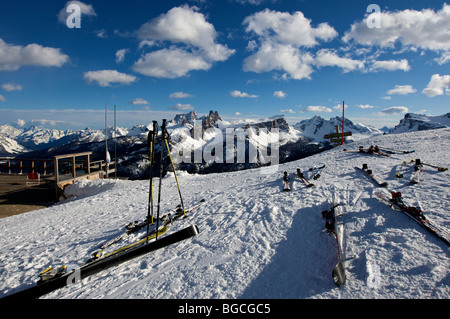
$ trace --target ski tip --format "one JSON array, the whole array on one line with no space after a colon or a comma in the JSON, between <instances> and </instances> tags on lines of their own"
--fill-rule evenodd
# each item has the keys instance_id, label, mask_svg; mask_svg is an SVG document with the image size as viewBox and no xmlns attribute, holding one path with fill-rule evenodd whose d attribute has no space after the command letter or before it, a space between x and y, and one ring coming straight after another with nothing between
<instances>
[{"instance_id":1,"label":"ski tip","mask_svg":"<svg viewBox=\"0 0 450 319\"><path fill-rule=\"evenodd\" d=\"M341 261L339 261L335 267L332 272L332 276L334 281L337 286L341 286L341 285L345 284L346 280L345 268L343 262Z\"/></svg>"},{"instance_id":2,"label":"ski tip","mask_svg":"<svg viewBox=\"0 0 450 319\"><path fill-rule=\"evenodd\" d=\"M199 234L200 232L200 231L197 225L190 225L192 226L188 227L189 231L192 236L195 236Z\"/></svg>"}]
</instances>

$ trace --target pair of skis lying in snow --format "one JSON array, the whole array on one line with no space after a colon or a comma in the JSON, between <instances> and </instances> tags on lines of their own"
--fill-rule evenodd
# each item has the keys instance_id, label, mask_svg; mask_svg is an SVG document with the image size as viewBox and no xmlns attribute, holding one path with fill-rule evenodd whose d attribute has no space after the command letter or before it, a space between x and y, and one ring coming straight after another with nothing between
<instances>
[{"instance_id":1,"label":"pair of skis lying in snow","mask_svg":"<svg viewBox=\"0 0 450 319\"><path fill-rule=\"evenodd\" d=\"M377 185L377 186L382 187L388 187L388 182L381 180L372 170L368 168L367 164L363 164L362 168L360 167L356 167L354 168L359 170L363 173ZM420 182L421 172L422 174L422 169L420 165L415 165L414 168L414 172L411 178L410 183L413 184L417 184ZM395 175L398 179L399 178L403 177L403 174L399 173L399 170L397 170Z\"/></svg>"},{"instance_id":2,"label":"pair of skis lying in snow","mask_svg":"<svg viewBox=\"0 0 450 319\"><path fill-rule=\"evenodd\" d=\"M445 243L450 247L450 232L446 229L438 225L434 222L429 219L424 215L423 210L419 207L409 206L405 203L403 198L401 192L391 191L389 195L386 191L376 191L375 194L381 201L387 204L391 207L402 212Z\"/></svg>"},{"instance_id":3,"label":"pair of skis lying in snow","mask_svg":"<svg viewBox=\"0 0 450 319\"><path fill-rule=\"evenodd\" d=\"M432 165L433 164L424 163L419 159L412 159L408 162L404 161L396 167L396 171L394 176L397 178L403 178L404 176L403 172L408 166L408 164L414 163L413 170L410 181L411 184L416 184L420 183L422 172L423 167L426 166L431 167L436 169L440 172L443 172L448 170L449 169L445 167Z\"/></svg>"},{"instance_id":4,"label":"pair of skis lying in snow","mask_svg":"<svg viewBox=\"0 0 450 319\"><path fill-rule=\"evenodd\" d=\"M351 150L343 149L344 152L353 153L359 153L369 155L379 156L384 157L389 157L391 153L392 154L407 154L415 152L415 150L409 151L393 150L393 149L375 146L371 146L368 148L364 148L363 146L359 146L358 150Z\"/></svg>"},{"instance_id":5,"label":"pair of skis lying in snow","mask_svg":"<svg viewBox=\"0 0 450 319\"><path fill-rule=\"evenodd\" d=\"M416 184L420 183L422 175L422 170L424 165L430 166L438 169L438 171L444 171L448 170L447 168L436 166L429 164L424 163L419 159L415 159L408 162L404 161L396 167L396 171L394 175L397 178L404 178L404 170L407 165L414 162L413 171L410 180L410 184ZM374 183L380 187L387 187L388 185L387 181L382 181L377 175L373 173L373 171L368 168L367 164L363 164L362 168L356 166L355 168L361 171L371 179Z\"/></svg>"},{"instance_id":6,"label":"pair of skis lying in snow","mask_svg":"<svg viewBox=\"0 0 450 319\"><path fill-rule=\"evenodd\" d=\"M402 172L407 165L411 163L414 163L413 170L413 172L410 179L410 183L412 184L416 184L420 183L422 172L423 165L420 160L421 159L415 159L417 160L412 160L408 163L405 161L401 162L403 163L401 164L396 167L396 171L394 176L397 178L402 178L405 176Z\"/></svg>"},{"instance_id":7,"label":"pair of skis lying in snow","mask_svg":"<svg viewBox=\"0 0 450 319\"><path fill-rule=\"evenodd\" d=\"M374 193L381 201L387 204L394 209L402 212L417 223L442 241L448 246L450 246L450 232L446 229L440 226L425 216L422 209L419 207L408 206L404 201L401 193L392 191L390 193L385 189L380 189ZM333 199L333 201L330 209L322 212L322 216L326 221L325 228L327 232L335 237L336 241L338 260L332 272L333 279L337 286L345 283L346 279L344 260L344 254L343 243L344 239L343 224L340 219L343 212L343 207ZM361 168L355 167L360 170L379 186L384 188L388 187L388 183L380 180L373 173L366 164ZM420 167L420 161L416 160L414 165ZM420 170L416 167L414 173ZM414 174L413 175L413 179L418 177Z\"/></svg>"},{"instance_id":8,"label":"pair of skis lying in snow","mask_svg":"<svg viewBox=\"0 0 450 319\"><path fill-rule=\"evenodd\" d=\"M39 274L40 279L37 284L26 289L5 297L6 298L37 298L55 290L71 284L76 283L94 274L103 270L117 265L121 263L190 238L197 235L200 232L197 226L193 225L159 238L159 236L164 234L167 230L169 225L190 213L205 203L204 198L198 203L184 212L180 208L173 214L167 214L160 218L161 224L156 231L156 227L137 241L128 244L108 252L104 249L111 247L117 243L123 241L133 234L137 234L150 223L146 220L142 222L134 222L126 225L126 231L122 234L100 245L100 249L93 252L90 259L83 265L76 269L68 269L64 266L57 268L50 267ZM158 240L155 239L158 233Z\"/></svg>"},{"instance_id":9,"label":"pair of skis lying in snow","mask_svg":"<svg viewBox=\"0 0 450 319\"><path fill-rule=\"evenodd\" d=\"M314 184L309 181L309 180L302 171L298 168L294 174L295 177L299 179L304 183L307 188L314 187ZM283 178L283 192L287 192L291 191L290 180L289 175L285 170ZM325 165L322 166L308 169L310 170L308 171L315 172L314 176L311 179L316 180L320 178L322 170L325 168Z\"/></svg>"},{"instance_id":10,"label":"pair of skis lying in snow","mask_svg":"<svg viewBox=\"0 0 450 319\"><path fill-rule=\"evenodd\" d=\"M344 235L342 219L343 207L333 200L333 202L330 209L322 212L322 216L326 221L325 228L329 234L333 235L336 241L337 253L338 260L332 271L332 277L336 285L343 285L346 281L344 249L343 250ZM448 246L450 246L450 232L424 216L422 209L406 205L403 200L402 196L400 192L391 192L391 196L388 196L384 191L379 191L375 192L379 199L393 208L402 212L412 219L428 231L444 242Z\"/></svg>"},{"instance_id":11,"label":"pair of skis lying in snow","mask_svg":"<svg viewBox=\"0 0 450 319\"><path fill-rule=\"evenodd\" d=\"M325 227L328 233L334 236L336 241L338 260L332 272L332 277L336 285L340 286L344 284L346 280L343 251L343 225L341 218L343 212L343 208L340 204L336 204L334 198L330 210L322 211L322 216L326 221ZM309 181L309 180L300 169L297 169L294 176L302 181L307 188L314 187L314 184ZM286 192L291 191L289 175L285 170L283 178L283 191ZM325 165L318 167L309 169L309 171L316 171L312 179L316 180L320 178L320 174L325 167Z\"/></svg>"},{"instance_id":12,"label":"pair of skis lying in snow","mask_svg":"<svg viewBox=\"0 0 450 319\"><path fill-rule=\"evenodd\" d=\"M325 220L325 228L328 233L334 236L335 240L336 240L337 256L338 259L336 264L332 271L332 277L336 285L341 286L346 282L346 277L344 261L344 251L343 246L344 236L343 223L341 219L343 214L343 206L338 203L337 204L333 198L333 202L329 210L322 211L322 216Z\"/></svg>"},{"instance_id":13,"label":"pair of skis lying in snow","mask_svg":"<svg viewBox=\"0 0 450 319\"><path fill-rule=\"evenodd\" d=\"M450 242L450 232L439 226L425 217L421 208L417 207L407 206L404 202L401 193L392 191L387 193L380 191L374 193L384 202L390 205L391 207L401 211L432 233L448 245ZM370 169L369 171L367 164L363 164L363 168L355 167L355 168L361 171L373 181L378 187L388 188L388 183L379 179ZM414 172L410 181L412 184L416 184L420 182L421 167L422 163L418 159L414 161Z\"/></svg>"}]
</instances>

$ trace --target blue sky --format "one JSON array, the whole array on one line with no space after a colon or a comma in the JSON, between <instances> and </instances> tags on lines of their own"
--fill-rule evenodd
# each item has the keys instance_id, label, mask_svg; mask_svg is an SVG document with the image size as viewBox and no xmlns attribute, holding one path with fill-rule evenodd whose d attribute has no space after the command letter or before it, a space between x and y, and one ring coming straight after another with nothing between
<instances>
[{"instance_id":1,"label":"blue sky","mask_svg":"<svg viewBox=\"0 0 450 319\"><path fill-rule=\"evenodd\" d=\"M61 129L100 128L104 126L104 111L106 103L111 126L113 106L117 106L118 126L129 127L135 124L146 124L192 110L201 115L216 109L224 119L259 118L282 114L293 124L316 115L328 118L342 114L342 100L346 103L346 116L355 121L380 127L396 125L406 112L440 115L450 111L450 3L429 0L363 1L260 0L112 1L2 1L0 8L0 124L35 125ZM77 11L66 11L71 3L81 10L80 28L69 28L78 19L66 19ZM376 4L375 9L368 10L369 4Z\"/></svg>"}]
</instances>

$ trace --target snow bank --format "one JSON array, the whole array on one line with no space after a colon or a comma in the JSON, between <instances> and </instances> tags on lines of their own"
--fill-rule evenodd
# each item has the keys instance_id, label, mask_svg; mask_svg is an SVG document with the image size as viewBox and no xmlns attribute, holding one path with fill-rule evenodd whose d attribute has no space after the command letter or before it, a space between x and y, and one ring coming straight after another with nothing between
<instances>
[{"instance_id":1,"label":"snow bank","mask_svg":"<svg viewBox=\"0 0 450 319\"><path fill-rule=\"evenodd\" d=\"M100 193L108 190L112 188L116 185L116 181L108 179L98 179L93 181L85 179L82 179L77 181L73 184L67 186L64 190L64 196L68 199L72 199L77 197L88 196L93 196Z\"/></svg>"}]
</instances>

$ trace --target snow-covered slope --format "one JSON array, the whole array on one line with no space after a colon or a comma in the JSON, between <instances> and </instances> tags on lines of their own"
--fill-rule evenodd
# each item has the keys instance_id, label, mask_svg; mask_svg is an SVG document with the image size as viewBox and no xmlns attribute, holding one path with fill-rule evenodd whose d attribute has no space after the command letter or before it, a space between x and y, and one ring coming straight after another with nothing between
<instances>
[{"instance_id":1,"label":"snow-covered slope","mask_svg":"<svg viewBox=\"0 0 450 319\"><path fill-rule=\"evenodd\" d=\"M316 141L320 142L324 141L324 135L336 132L335 128L338 124L340 130L342 130L342 117L337 117L331 118L327 120L319 116L315 116L310 119L301 121L293 126L302 132L304 136L308 137ZM352 136L346 138L346 140L351 141L367 138L373 135L381 134L384 132L369 125L365 125L360 123L354 123L350 120L347 117L344 121L344 128L345 132L352 132Z\"/></svg>"},{"instance_id":2,"label":"snow-covered slope","mask_svg":"<svg viewBox=\"0 0 450 319\"><path fill-rule=\"evenodd\" d=\"M450 127L450 113L438 116L429 116L421 114L407 113L397 126L388 132L391 133L401 133L408 132L425 130L442 128L446 127Z\"/></svg>"},{"instance_id":3,"label":"snow-covered slope","mask_svg":"<svg viewBox=\"0 0 450 319\"><path fill-rule=\"evenodd\" d=\"M20 129L10 125L0 125L0 138L0 147L4 147L6 152L9 147L5 147L4 140L12 141L19 146L15 148L18 150L9 154L10 155L15 155L38 150L43 150L47 148L54 148L74 142L78 145L84 143L100 142L105 140L104 130L99 130L87 128L83 130L61 130L41 128L34 126L27 128L20 128ZM146 127L143 124L130 129L122 128L117 128L117 136L136 136L146 131ZM109 128L108 133L108 138L113 138L113 128Z\"/></svg>"},{"instance_id":4,"label":"snow-covered slope","mask_svg":"<svg viewBox=\"0 0 450 319\"><path fill-rule=\"evenodd\" d=\"M0 156L12 156L16 154L21 154L29 151L27 148L19 144L13 139L0 135Z\"/></svg>"},{"instance_id":5,"label":"snow-covered slope","mask_svg":"<svg viewBox=\"0 0 450 319\"><path fill-rule=\"evenodd\" d=\"M45 298L171 298L175 299L190 298L401 298L450 298L450 267L449 247L402 213L394 210L374 197L376 187L353 167L367 163L379 177L391 183L389 189L401 191L408 205L421 205L427 217L450 230L450 216L448 212L450 201L449 171L441 172L424 166L421 184L410 185L409 178L413 167L404 172L405 179L394 179L395 166L405 160L420 158L423 162L449 167L450 128L402 134L380 135L360 141L359 145L376 145L403 150L415 149L416 153L396 155L386 158L343 152L341 147L300 160L267 169L263 168L219 174L199 175L177 172L186 207L204 197L207 203L189 217L171 225L169 233L193 224L198 224L201 233L193 238L96 274L81 282L48 294ZM101 243L121 233L128 222L146 218L149 182L145 181L99 180L79 182L66 191L76 197L48 208L6 218L0 220L0 295L6 295L25 288L34 282L38 273L50 265L66 264L79 265ZM344 206L345 262L348 280L344 286L336 287L330 275L336 261L336 246L333 238L325 232L321 212L328 208L332 192ZM170 211L180 202L173 174L162 179L161 215ZM324 164L326 168L313 188L305 188L302 183L293 179L292 172L301 167L309 177L308 168ZM281 192L283 170L291 174L292 189L290 193Z\"/></svg>"}]
</instances>

